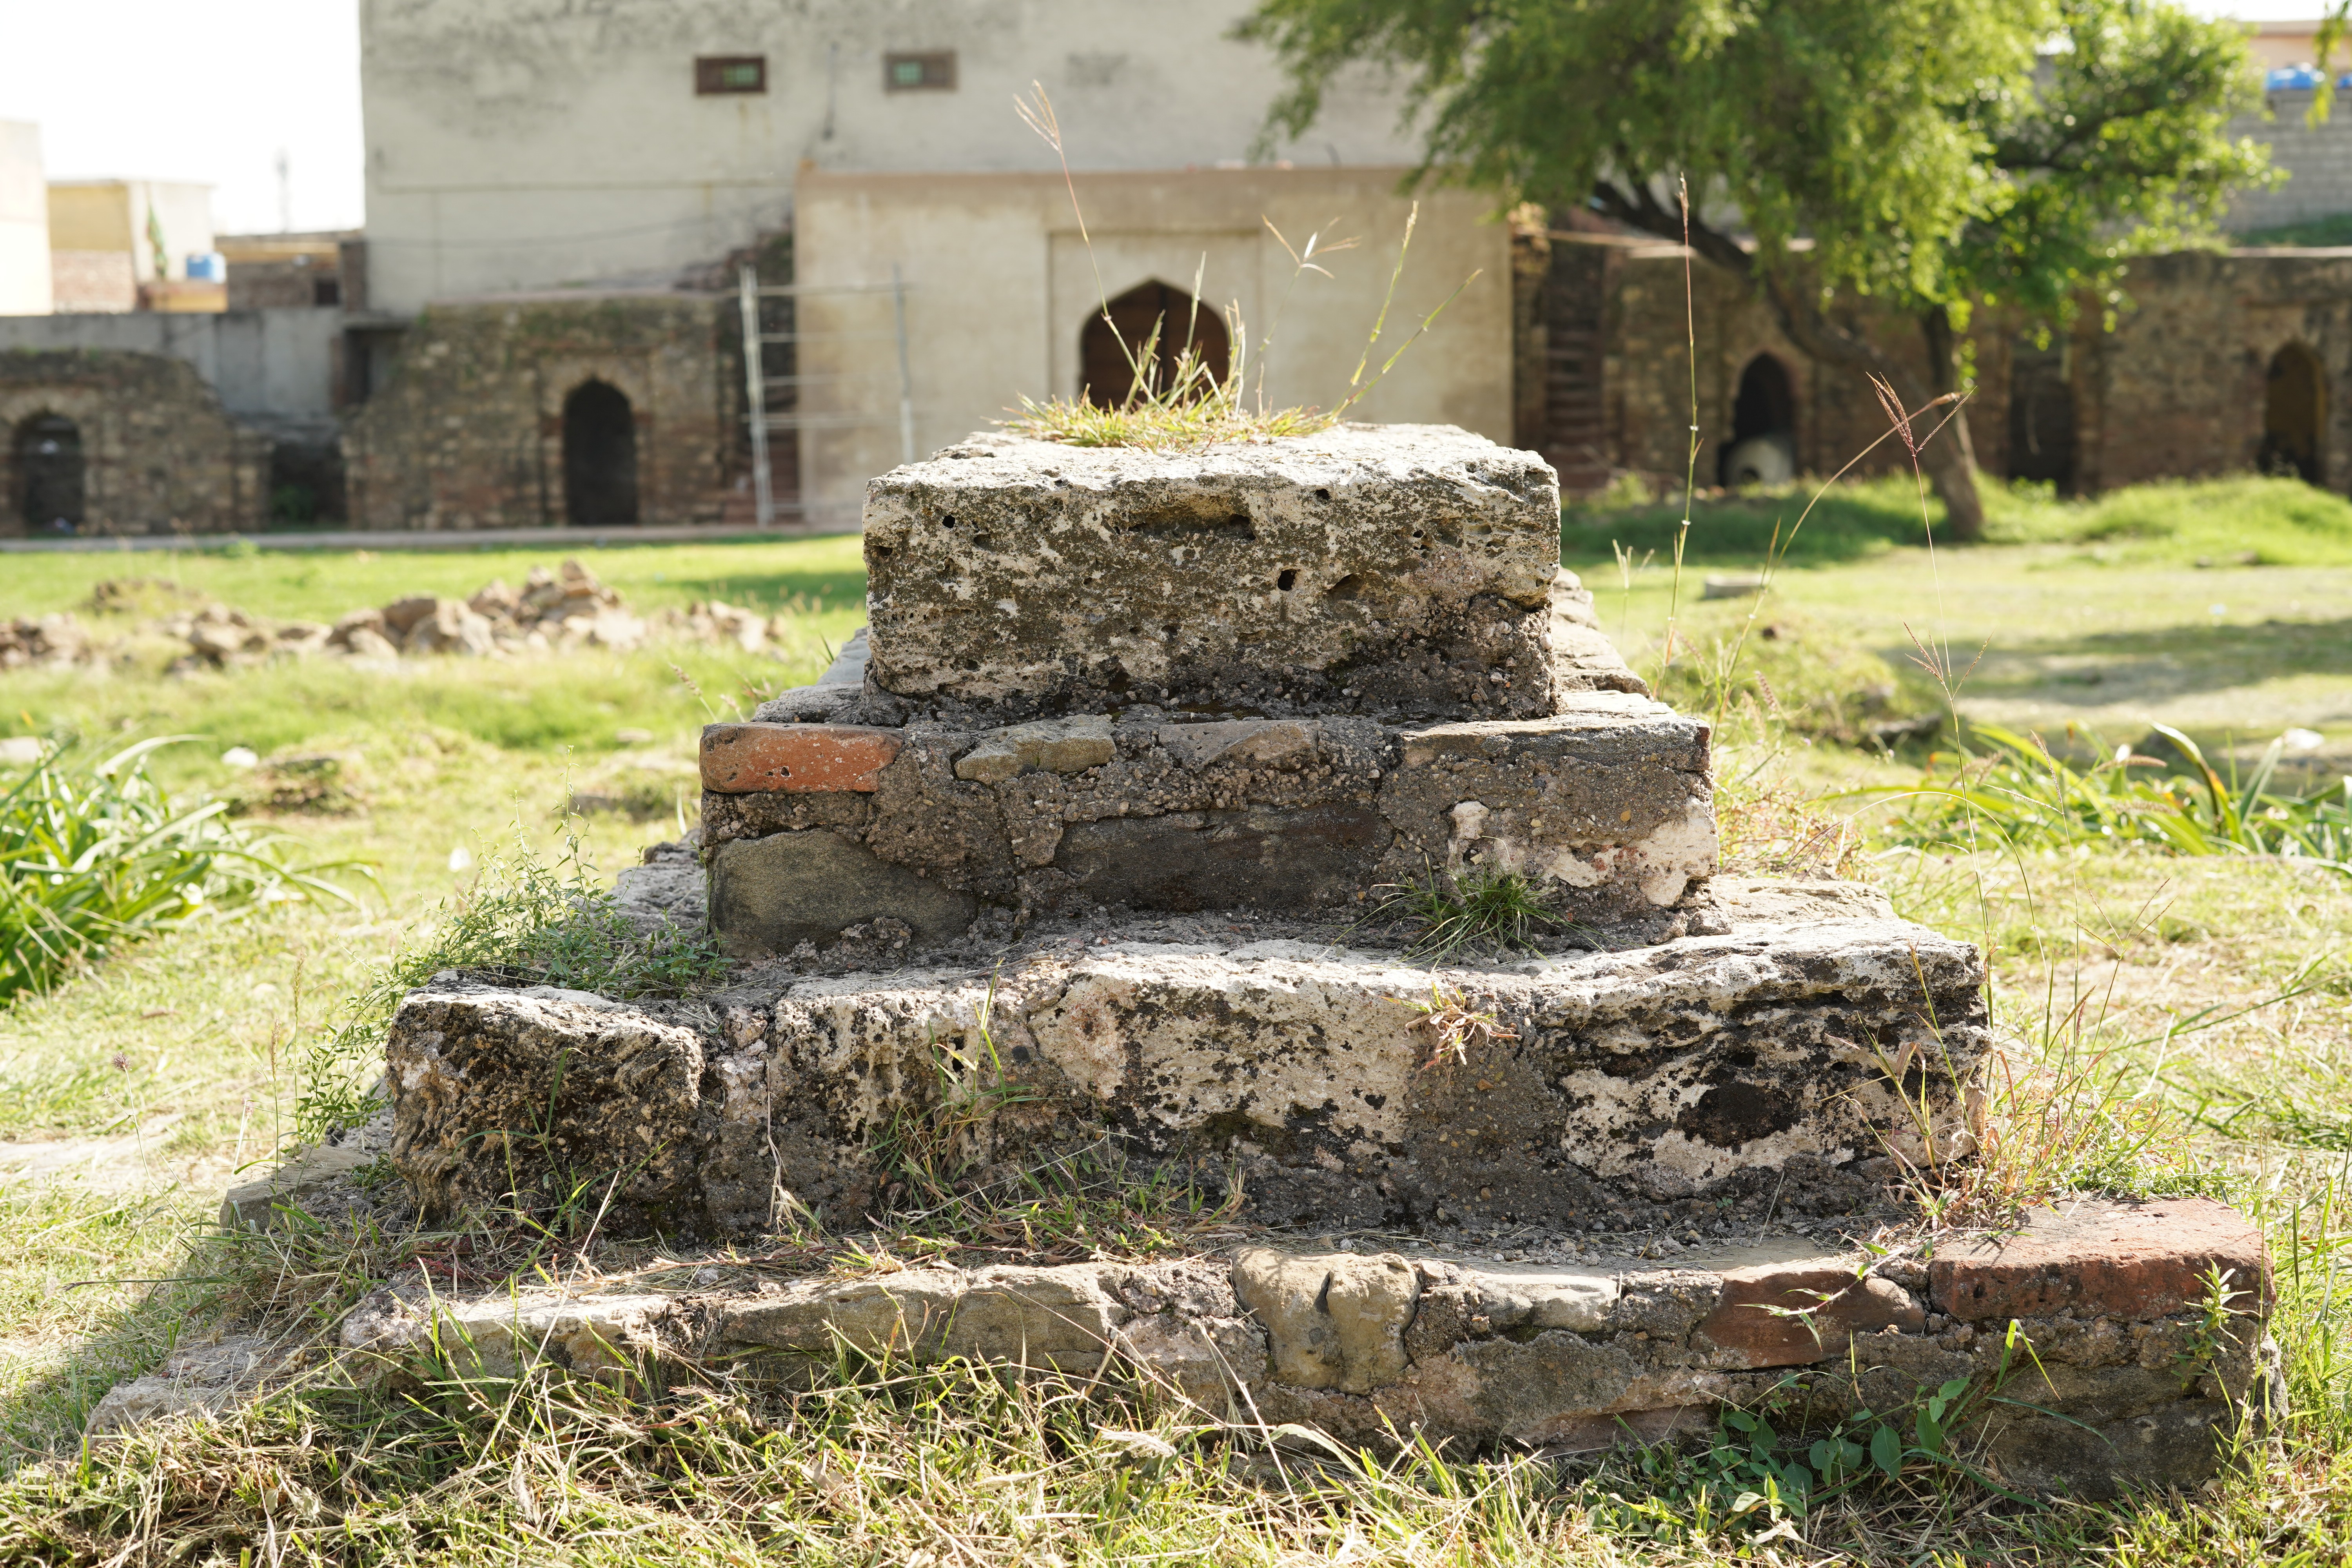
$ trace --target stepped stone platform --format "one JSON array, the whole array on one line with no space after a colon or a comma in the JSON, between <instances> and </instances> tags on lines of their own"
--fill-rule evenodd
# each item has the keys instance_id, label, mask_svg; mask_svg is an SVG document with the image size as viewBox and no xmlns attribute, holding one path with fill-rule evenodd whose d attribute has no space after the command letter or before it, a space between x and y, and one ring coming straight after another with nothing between
<instances>
[{"instance_id":1,"label":"stepped stone platform","mask_svg":"<svg viewBox=\"0 0 2352 1568\"><path fill-rule=\"evenodd\" d=\"M721 1365L798 1377L837 1345L1136 1376L1234 1425L1299 1422L1363 1443L1412 1428L1467 1443L1570 1447L1680 1429L1808 1367L1802 1420L1968 1379L1981 1451L2017 1484L2086 1492L2210 1475L2223 1435L2276 1407L2263 1354L2269 1267L2255 1232L2213 1205L2078 1203L2001 1234L1933 1233L1893 1184L1971 1156L1992 1035L1977 949L1902 920L1869 888L1720 873L1706 724L1658 704L1606 644L1582 587L1559 570L1557 489L1539 460L1444 427L1342 427L1321 435L1181 454L1089 451L982 437L873 481L867 501L868 631L821 680L703 734L704 817L691 842L656 847L622 890L649 940L698 917L736 964L721 988L685 999L630 1001L445 973L401 1002L386 1038L387 1159L430 1225L549 1215L593 1194L601 1236L714 1248L690 1284L437 1304L394 1289L346 1325L351 1345L397 1366L448 1313L486 1357L546 1354L595 1375L691 1376ZM1175 1181L1224 1205L1229 1233L1160 1261L908 1268L855 1278L781 1233L888 1231L919 1190L975 1205L1047 1176L1095 1184ZM1413 959L1390 893L1462 900L1504 881L1546 910L1525 950ZM281 1182L230 1205L242 1224L306 1186ZM783 1279L737 1267L745 1250L797 1260Z\"/></svg>"},{"instance_id":2,"label":"stepped stone platform","mask_svg":"<svg viewBox=\"0 0 2352 1568\"><path fill-rule=\"evenodd\" d=\"M2234 1442L2259 1437L2285 1410L2266 1321L2273 1292L2260 1236L2221 1205L2181 1198L2137 1204L2093 1199L2038 1209L2000 1232L1845 1233L1830 1225L1734 1237L1512 1237L1507 1252L1391 1237L1239 1237L1213 1249L1149 1260L889 1268L815 1254L675 1260L583 1287L447 1297L416 1276L375 1293L344 1321L341 1342L383 1377L437 1376L447 1363L501 1376L541 1362L625 1388L730 1379L804 1385L849 1353L919 1365L965 1359L1135 1390L1244 1432L1297 1423L1380 1451L1409 1439L1571 1453L1713 1431L1716 1408L1777 1399L1776 1422L1829 1424L1862 1407L1894 1415L1955 1379L1969 1388L1952 1417L1954 1449L2002 1485L2102 1500L2131 1485L2192 1485L2217 1474ZM2215 1277L2233 1292L2218 1321L2209 1309Z\"/></svg>"},{"instance_id":3,"label":"stepped stone platform","mask_svg":"<svg viewBox=\"0 0 2352 1568\"><path fill-rule=\"evenodd\" d=\"M1769 1189L1792 1161L1814 1173L1890 1153L1947 1157L1966 1149L1972 1072L1987 1040L1976 950L1898 921L1870 889L1727 880L1681 913L1696 933L1631 948L1428 968L1345 942L1344 931L1221 921L1054 928L967 961L873 973L749 981L725 994L715 1029L687 1004L627 1004L548 988L516 991L451 976L411 993L394 1015L386 1052L394 1120L392 1157L435 1218L513 1204L539 1207L631 1156L609 1199L620 1222L687 1237L772 1228L781 1194L837 1224L875 1210L908 1130L954 1124L959 1164L1009 1171L1106 1144L1138 1166L1177 1166L1213 1189L1238 1183L1262 1222L1411 1226L1486 1215L1561 1226L1606 1226L1632 1202ZM974 1079L986 1080L986 1107L968 1105Z\"/></svg>"}]
</instances>

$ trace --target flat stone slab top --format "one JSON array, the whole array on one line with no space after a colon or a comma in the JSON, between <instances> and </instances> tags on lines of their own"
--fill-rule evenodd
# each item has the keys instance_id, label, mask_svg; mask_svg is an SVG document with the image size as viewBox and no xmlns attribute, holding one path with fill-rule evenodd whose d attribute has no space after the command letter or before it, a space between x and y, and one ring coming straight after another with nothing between
<instances>
[{"instance_id":1,"label":"flat stone slab top","mask_svg":"<svg viewBox=\"0 0 2352 1568\"><path fill-rule=\"evenodd\" d=\"M921 721L899 730L822 722L711 724L703 731L704 846L712 871L712 923L728 952L746 959L832 942L844 929L879 918L898 921L929 945L964 928L984 905L1036 913L1066 908L1360 910L1403 881L1479 869L1521 873L1571 919L1608 922L1657 918L1716 869L1717 837L1708 782L1709 727L1640 695L1591 690L1568 695L1553 716L1395 726L1360 717L1192 720L1145 708L975 730Z\"/></svg>"},{"instance_id":2,"label":"flat stone slab top","mask_svg":"<svg viewBox=\"0 0 2352 1568\"><path fill-rule=\"evenodd\" d=\"M919 1364L960 1358L1080 1380L1109 1380L1216 1426L1308 1426L1349 1445L1388 1451L1400 1438L1570 1452L1707 1430L1718 1407L1780 1399L1773 1419L1786 1431L1827 1426L1860 1408L1903 1413L1925 1392L1963 1384L1948 1420L1960 1450L2003 1485L2096 1499L2135 1485L2191 1486L2217 1475L2246 1414L2256 1436L2285 1415L2268 1322L2273 1301L2269 1259L2258 1231L2232 1211L2204 1199L2075 1199L2032 1209L1992 1232L1878 1232L1868 1249L1832 1234L1664 1238L1514 1237L1546 1262L1392 1240L1263 1233L1212 1249L1145 1261L873 1268L812 1255L787 1268L691 1260L622 1276L593 1290L523 1289L452 1300L414 1278L366 1299L341 1325L341 1344L394 1379L468 1352L494 1375L544 1363L619 1385L724 1376L807 1385L845 1349ZM1981 1311L2024 1272L2050 1285L2029 1313ZM2175 1288L2218 1268L2235 1296Z\"/></svg>"},{"instance_id":3,"label":"flat stone slab top","mask_svg":"<svg viewBox=\"0 0 2352 1568\"><path fill-rule=\"evenodd\" d=\"M392 1158L433 1217L515 1202L541 1206L587 1179L609 1187L615 1224L685 1236L767 1231L789 1201L847 1224L884 1204L893 1149L919 1137L975 1180L1086 1148L1117 1147L1137 1169L1172 1165L1210 1184L1239 1184L1253 1221L1421 1226L1472 1218L1606 1227L1633 1191L1678 1196L1748 1189L1792 1165L1818 1173L1899 1152L1916 1160L1968 1148L1966 1087L1988 1040L1977 951L1896 919L1869 889L1818 885L1842 897L1806 898L1761 885L1726 888L1689 918L1707 932L1640 947L1429 969L1334 941L1160 940L1113 931L1031 943L948 967L802 979L774 972L719 1013L440 978L404 999L389 1030Z\"/></svg>"},{"instance_id":4,"label":"flat stone slab top","mask_svg":"<svg viewBox=\"0 0 2352 1568\"><path fill-rule=\"evenodd\" d=\"M1341 426L1318 434L1177 452L1080 447L984 433L870 481L864 513L870 637L868 685L927 712L1005 719L1103 710L1134 702L1280 715L1339 712L1435 719L1547 715L1556 695L1549 634L1560 520L1556 477L1541 459L1448 426Z\"/></svg>"}]
</instances>

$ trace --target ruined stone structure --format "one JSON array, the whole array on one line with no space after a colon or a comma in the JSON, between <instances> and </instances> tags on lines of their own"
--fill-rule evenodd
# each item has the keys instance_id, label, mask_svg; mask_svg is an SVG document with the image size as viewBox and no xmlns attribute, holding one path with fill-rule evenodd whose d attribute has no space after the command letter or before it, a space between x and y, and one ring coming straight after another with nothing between
<instances>
[{"instance_id":1,"label":"ruined stone structure","mask_svg":"<svg viewBox=\"0 0 2352 1568\"><path fill-rule=\"evenodd\" d=\"M0 351L0 535L53 531L60 521L87 535L255 530L266 524L270 440L234 421L192 367L178 360L131 352Z\"/></svg>"},{"instance_id":2,"label":"ruined stone structure","mask_svg":"<svg viewBox=\"0 0 2352 1568\"><path fill-rule=\"evenodd\" d=\"M2071 333L2042 345L1999 311L1980 315L1971 337L1976 389L1969 406L1971 439L1987 479L2028 479L2084 495L2134 483L2254 470L2293 473L2339 493L2352 489L2352 403L2331 391L2352 374L2352 252L2284 249L2183 252L2134 262L2112 331L2096 308L2086 308ZM1538 340L1522 358L1544 365L1544 386L1521 407L1518 438L1554 463L1569 493L1593 493L1629 471L1662 488L1682 482L1691 413L1684 258L1679 247L1634 237L1566 231L1522 237L1522 254L1544 279L1527 318ZM1698 260L1691 270L1698 352L1701 484L1729 482L1732 453L1752 440L1783 448L1790 473L1833 473L1885 431L1885 420L1864 375L1842 367L1817 365L1782 337L1768 309L1736 277ZM1867 313L1853 321L1891 353L1926 365L1916 322ZM1908 461L1892 441L1864 460L1857 472L1888 472Z\"/></svg>"},{"instance_id":3,"label":"ruined stone structure","mask_svg":"<svg viewBox=\"0 0 2352 1568\"><path fill-rule=\"evenodd\" d=\"M732 299L663 290L512 298L436 304L404 335L397 375L348 421L343 445L350 521L358 529L425 529L719 522L725 503L741 412L740 374L727 345L734 325Z\"/></svg>"},{"instance_id":4,"label":"ruined stone structure","mask_svg":"<svg viewBox=\"0 0 2352 1568\"><path fill-rule=\"evenodd\" d=\"M446 973L403 1001L388 1034L389 1156L431 1221L601 1193L599 1225L677 1245L777 1231L803 1215L849 1228L892 1209L917 1165L972 1197L1054 1171L1115 1182L1172 1174L1230 1197L1247 1244L1168 1263L947 1268L766 1282L712 1266L689 1294L542 1290L468 1302L387 1289L345 1322L344 1343L396 1368L453 1323L493 1368L541 1358L617 1382L716 1373L803 1380L838 1345L1132 1377L1217 1419L1303 1422L1374 1446L1416 1427L1433 1440L1584 1447L1668 1435L1813 1368L1794 1398L1801 1418L1890 1406L1955 1379L1977 1392L1955 1422L2011 1484L2109 1495L2121 1479L2194 1481L2215 1472L2227 1437L2275 1406L2268 1265L2258 1234L2218 1205L2075 1203L1996 1235L1932 1233L1884 1184L1968 1155L1989 1026L1978 951L1902 921L1867 887L1718 876L1705 725L1653 702L1593 627L1583 590L1557 571L1553 478L1532 458L1445 427L1349 427L1180 457L977 437L875 481L866 507L870 623L864 655L704 740L705 837L624 879L629 908L700 914L745 967L716 995L636 1003ZM1509 872L1574 921L1521 947L1414 960L1380 916L1400 881L1464 897ZM276 1187L231 1194L232 1222L275 1201Z\"/></svg>"}]
</instances>

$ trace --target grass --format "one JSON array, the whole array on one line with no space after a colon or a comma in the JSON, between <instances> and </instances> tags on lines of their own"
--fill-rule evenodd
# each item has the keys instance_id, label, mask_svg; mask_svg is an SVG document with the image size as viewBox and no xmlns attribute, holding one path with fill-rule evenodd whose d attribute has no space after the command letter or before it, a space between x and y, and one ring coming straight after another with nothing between
<instances>
[{"instance_id":1,"label":"grass","mask_svg":"<svg viewBox=\"0 0 2352 1568\"><path fill-rule=\"evenodd\" d=\"M2042 486L1985 487L1988 544L2074 546L2082 560L2102 565L2352 565L2352 501L2293 479L2236 477L2140 485L2083 500L2059 500ZM1843 563L1927 542L1918 495L1906 474L1838 485L1826 495L1790 546L1789 560L1797 564ZM1812 481L1722 494L1694 503L1686 558L1704 565L1757 567L1778 529L1786 531L1813 492ZM1652 503L1607 509L1572 506L1563 514L1563 559L1598 582L1607 580L1614 565L1610 544L1670 558L1682 517L1679 504ZM1943 543L1941 505L1930 500L1927 516Z\"/></svg>"},{"instance_id":2,"label":"grass","mask_svg":"<svg viewBox=\"0 0 2352 1568\"><path fill-rule=\"evenodd\" d=\"M2234 237L2239 245L2248 247L2339 247L2352 245L2352 214L2341 214L2294 224L2246 232Z\"/></svg>"},{"instance_id":3,"label":"grass","mask_svg":"<svg viewBox=\"0 0 2352 1568\"><path fill-rule=\"evenodd\" d=\"M2230 1197L2265 1227L2279 1264L2278 1326L2297 1411L2278 1453L2192 1498L2021 1509L1916 1455L1801 1513L1736 1507L1754 1489L1758 1434L1597 1460L1412 1450L1385 1460L1215 1436L1146 1385L1013 1384L972 1368L854 1365L797 1396L746 1383L625 1396L583 1383L486 1378L455 1361L406 1391L348 1386L320 1368L303 1386L83 1450L82 1415L117 1379L150 1366L225 1313L307 1336L420 1246L451 1239L328 1234L225 1238L207 1226L229 1173L293 1131L299 1104L295 1064L378 997L401 955L526 949L544 922L499 902L493 848L511 862L518 824L547 901L561 901L565 839L609 871L676 817L622 812L565 821L567 799L691 791L694 729L760 692L808 677L857 620L854 574L778 658L690 648L421 665L396 677L285 665L164 679L160 667L0 674L0 715L18 730L111 737L194 731L207 744L167 749L155 773L173 789L227 794L217 749L343 758L353 800L331 814L270 808L256 818L297 831L321 857L364 856L382 867L383 889L360 911L305 904L191 926L0 1011L0 1153L46 1140L144 1139L129 1184L0 1181L0 1559L30 1563L2332 1563L2352 1553L2352 1344L2347 1344L2346 1147L2352 1146L2352 881L2291 861L2232 853L2181 856L2156 838L2074 832L1919 836L1889 796L1823 799L1927 776L1924 744L1864 732L1937 694L1911 663L1910 632L1955 647L1964 711L2042 710L2137 738L2148 719L2208 705L2182 726L2225 778L2230 735L2247 762L2287 722L2347 736L2333 602L2352 580L2323 566L2286 574L2081 536L1992 545L1946 555L1935 574L1901 542L1798 562L1760 610L1739 664L1707 670L1710 647L1729 646L1750 606L1714 600L1680 610L1689 664L1673 689L1727 714L1717 741L1727 854L1741 870L1844 871L1878 882L1900 910L1986 946L2003 1035L2014 1043L1989 1110L1997 1179L1949 1200L1990 1212L2025 1194L2083 1184ZM931 1145L909 1140L908 1190L946 1210L867 1238L875 1261L1152 1254L1222 1222L1195 1191L1067 1171L969 1195ZM317 570L318 603L289 584L223 597L320 618L415 582L411 563L436 561L478 586L482 556L401 557L399 576L352 593L383 563L182 558L179 570L231 573ZM692 550L604 552L590 561L635 599L697 579L750 598L751 555L697 566ZM1587 572L1634 658L1664 622L1657 568ZM776 606L849 555L832 542L757 546ZM47 608L83 599L121 563L86 557L32 557ZM1433 1051L1480 1020L1432 994ZM1809 1444L1776 1443L1765 1458L1820 1474ZM541 958L592 966L626 956L609 947ZM2074 679L2093 660L2110 673L2098 687Z\"/></svg>"}]
</instances>

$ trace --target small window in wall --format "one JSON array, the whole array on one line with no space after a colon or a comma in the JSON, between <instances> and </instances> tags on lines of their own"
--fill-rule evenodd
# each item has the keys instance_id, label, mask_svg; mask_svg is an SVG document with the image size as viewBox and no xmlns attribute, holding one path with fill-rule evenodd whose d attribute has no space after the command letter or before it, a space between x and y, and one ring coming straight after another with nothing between
<instances>
[{"instance_id":1,"label":"small window in wall","mask_svg":"<svg viewBox=\"0 0 2352 1568\"><path fill-rule=\"evenodd\" d=\"M767 92L766 62L763 55L698 57L695 62L695 89L698 95L759 94Z\"/></svg>"},{"instance_id":2,"label":"small window in wall","mask_svg":"<svg viewBox=\"0 0 2352 1568\"><path fill-rule=\"evenodd\" d=\"M891 53L885 55L885 86L887 91L953 90L956 86L956 54L952 51Z\"/></svg>"}]
</instances>

